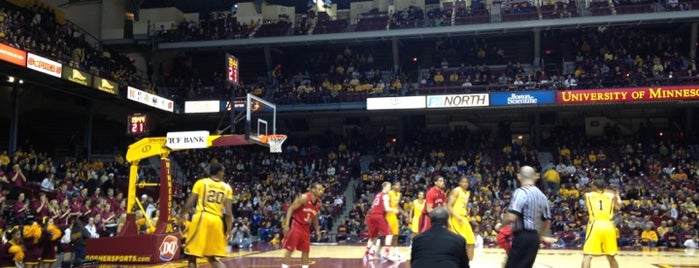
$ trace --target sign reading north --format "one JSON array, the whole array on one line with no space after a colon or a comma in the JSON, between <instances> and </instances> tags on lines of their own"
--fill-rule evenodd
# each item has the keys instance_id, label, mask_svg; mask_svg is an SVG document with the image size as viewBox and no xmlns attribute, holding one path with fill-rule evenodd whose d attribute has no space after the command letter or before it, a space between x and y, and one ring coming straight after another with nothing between
<instances>
[{"instance_id":1,"label":"sign reading north","mask_svg":"<svg viewBox=\"0 0 699 268\"><path fill-rule=\"evenodd\" d=\"M188 131L186 132L171 132L167 133L166 146L172 149L202 149L208 147L208 141L209 131Z\"/></svg>"},{"instance_id":2,"label":"sign reading north","mask_svg":"<svg viewBox=\"0 0 699 268\"><path fill-rule=\"evenodd\" d=\"M101 91L112 94L117 95L119 92L119 85L114 81L109 80L101 77L95 76L93 80L92 87Z\"/></svg>"},{"instance_id":3,"label":"sign reading north","mask_svg":"<svg viewBox=\"0 0 699 268\"><path fill-rule=\"evenodd\" d=\"M447 95L441 95L427 96L427 108L450 108L473 107L481 107L489 105L489 95L485 93L480 94L469 94Z\"/></svg>"},{"instance_id":4,"label":"sign reading north","mask_svg":"<svg viewBox=\"0 0 699 268\"><path fill-rule=\"evenodd\" d=\"M92 80L93 78L91 74L75 69L65 66L67 67L63 67L62 74L62 78L69 81L82 85L87 86L91 86L92 84Z\"/></svg>"},{"instance_id":5,"label":"sign reading north","mask_svg":"<svg viewBox=\"0 0 699 268\"><path fill-rule=\"evenodd\" d=\"M62 64L58 62L30 53L27 53L27 68L40 72L59 78L61 78L62 74Z\"/></svg>"}]
</instances>

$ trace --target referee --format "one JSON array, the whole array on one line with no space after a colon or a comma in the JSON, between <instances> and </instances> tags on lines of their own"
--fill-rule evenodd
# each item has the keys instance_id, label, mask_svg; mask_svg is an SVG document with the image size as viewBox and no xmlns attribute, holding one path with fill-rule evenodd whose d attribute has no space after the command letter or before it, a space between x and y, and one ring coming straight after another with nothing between
<instances>
[{"instance_id":1,"label":"referee","mask_svg":"<svg viewBox=\"0 0 699 268\"><path fill-rule=\"evenodd\" d=\"M518 176L521 186L513 192L511 201L503 220L498 229L510 224L513 234L512 246L508 256L505 268L529 268L533 267L539 247L540 242L552 243L556 241L555 238L543 237L549 230L551 223L551 214L547 197L535 186L536 178L536 171L531 166L521 166Z\"/></svg>"}]
</instances>

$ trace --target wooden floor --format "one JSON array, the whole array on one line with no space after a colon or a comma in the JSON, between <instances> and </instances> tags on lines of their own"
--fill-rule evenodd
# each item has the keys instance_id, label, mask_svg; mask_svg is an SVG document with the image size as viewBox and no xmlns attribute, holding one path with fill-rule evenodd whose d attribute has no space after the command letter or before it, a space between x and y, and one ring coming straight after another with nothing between
<instances>
[{"instance_id":1,"label":"wooden floor","mask_svg":"<svg viewBox=\"0 0 699 268\"><path fill-rule=\"evenodd\" d=\"M361 246L311 246L311 258L314 263L311 267L320 268L410 268L409 261L404 263L396 263L376 261L364 262L362 258L365 248ZM643 251L623 251L616 257L621 268L699 268L699 253L693 250L675 251L641 250ZM252 250L237 250L231 253L230 257L223 260L227 267L279 267L284 251L274 247L257 246ZM534 267L543 268L568 268L579 267L582 257L581 250L540 250ZM504 252L500 249L477 250L476 255L470 266L474 268L497 268L501 266L505 257ZM159 265L141 266L111 265L100 265L100 267L120 268L133 267L169 267L173 268L186 267L186 263L182 261ZM594 258L591 267L596 268L602 268L609 267L605 258ZM301 253L295 252L294 261L290 267L301 267L299 258ZM398 249L404 255L409 256L409 248L403 247ZM210 267L207 263L201 262L198 267Z\"/></svg>"}]
</instances>

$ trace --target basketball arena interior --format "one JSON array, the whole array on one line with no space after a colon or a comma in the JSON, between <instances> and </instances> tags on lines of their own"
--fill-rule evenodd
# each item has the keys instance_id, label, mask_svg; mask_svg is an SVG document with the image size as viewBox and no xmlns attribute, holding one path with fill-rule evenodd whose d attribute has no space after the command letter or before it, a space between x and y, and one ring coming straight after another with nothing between
<instances>
[{"instance_id":1,"label":"basketball arena interior","mask_svg":"<svg viewBox=\"0 0 699 268\"><path fill-rule=\"evenodd\" d=\"M432 186L435 176L444 176L447 190L457 187L460 177L468 177L470 197L466 211L477 242L471 267L502 267L507 254L498 244L496 228L518 185L517 172L522 165L534 166L538 175L537 185L548 197L552 215L550 236L556 243L542 243L534 267L555 267L581 264L589 216L583 196L595 180L604 180L623 201L614 218L619 252L616 257L622 267L699 267L699 224L697 184L699 180L699 72L696 64L699 30L699 1L691 0L253 0L0 0L0 229L4 230L0 258L12 258L16 267L71 267L82 244L85 267L188 267L183 251L185 226L178 218L196 180L205 177L212 162L224 165L224 180L232 189L233 226L224 263L226 267L282 267L284 235L282 225L293 200L316 182L324 186L318 217L321 235L311 232L310 266L315 267L410 267L410 241L415 235L410 217L400 217L397 251L408 257L406 261L363 260L368 235L365 218L383 181L401 182L399 207L410 214L418 195ZM56 235L46 240L56 256L32 258L31 240L39 241L42 231L71 229L78 220L90 233L81 241ZM591 267L608 267L606 258L594 258ZM299 251L293 253L291 267L302 267ZM202 258L199 267L211 267ZM22 237L13 240L18 227ZM18 258L20 248L28 254Z\"/></svg>"}]
</instances>

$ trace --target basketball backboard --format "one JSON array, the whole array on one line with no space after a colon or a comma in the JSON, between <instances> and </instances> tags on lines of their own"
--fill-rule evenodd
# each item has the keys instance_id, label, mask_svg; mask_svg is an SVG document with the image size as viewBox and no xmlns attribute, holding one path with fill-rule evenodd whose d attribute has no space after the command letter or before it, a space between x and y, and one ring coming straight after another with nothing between
<instances>
[{"instance_id":1,"label":"basketball backboard","mask_svg":"<svg viewBox=\"0 0 699 268\"><path fill-rule=\"evenodd\" d=\"M269 135L276 134L276 105L252 94L247 94L245 109L246 113L245 130L246 139L251 142L257 144L269 147L267 143L263 142L261 138L262 135Z\"/></svg>"}]
</instances>

